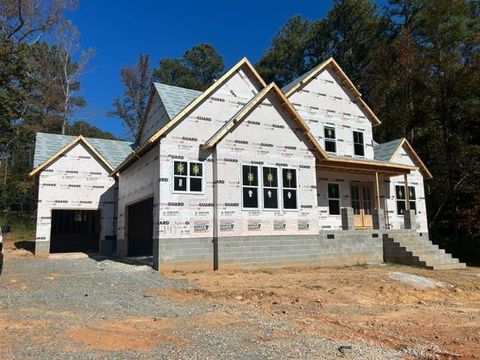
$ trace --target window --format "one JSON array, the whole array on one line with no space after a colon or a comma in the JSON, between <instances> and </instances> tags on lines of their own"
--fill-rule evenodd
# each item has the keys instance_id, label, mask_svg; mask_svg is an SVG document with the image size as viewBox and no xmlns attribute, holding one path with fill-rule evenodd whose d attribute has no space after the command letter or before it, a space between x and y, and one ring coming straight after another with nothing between
<instances>
[{"instance_id":1,"label":"window","mask_svg":"<svg viewBox=\"0 0 480 360\"><path fill-rule=\"evenodd\" d=\"M328 183L327 186L329 213L331 215L340 215L340 194L339 185L334 183Z\"/></svg>"},{"instance_id":2,"label":"window","mask_svg":"<svg viewBox=\"0 0 480 360\"><path fill-rule=\"evenodd\" d=\"M243 208L258 208L258 185L259 187L258 178L258 166L244 165L242 167L242 176Z\"/></svg>"},{"instance_id":3,"label":"window","mask_svg":"<svg viewBox=\"0 0 480 360\"><path fill-rule=\"evenodd\" d=\"M189 172L190 178L190 191L193 192L201 192L202 190L202 181L203 171L202 164L200 163L194 162L190 162Z\"/></svg>"},{"instance_id":4,"label":"window","mask_svg":"<svg viewBox=\"0 0 480 360\"><path fill-rule=\"evenodd\" d=\"M406 208L406 204L405 187L402 185L397 185L396 188L397 210L397 214L399 215L403 215ZM408 187L409 191L409 199L410 209L415 211L415 215L416 213L416 198L415 187L411 186Z\"/></svg>"},{"instance_id":5,"label":"window","mask_svg":"<svg viewBox=\"0 0 480 360\"><path fill-rule=\"evenodd\" d=\"M353 132L354 154L358 156L363 156L365 155L364 148L364 141L363 132L355 131L353 131Z\"/></svg>"},{"instance_id":6,"label":"window","mask_svg":"<svg viewBox=\"0 0 480 360\"><path fill-rule=\"evenodd\" d=\"M278 173L277 168L271 167L263 167L263 190L264 208L269 209L278 209Z\"/></svg>"},{"instance_id":7,"label":"window","mask_svg":"<svg viewBox=\"0 0 480 360\"><path fill-rule=\"evenodd\" d=\"M174 191L179 192L202 192L203 186L203 164L199 162L174 161Z\"/></svg>"},{"instance_id":8,"label":"window","mask_svg":"<svg viewBox=\"0 0 480 360\"><path fill-rule=\"evenodd\" d=\"M296 169L288 169L284 168L282 171L283 200L283 209L297 209L297 188Z\"/></svg>"},{"instance_id":9,"label":"window","mask_svg":"<svg viewBox=\"0 0 480 360\"><path fill-rule=\"evenodd\" d=\"M336 153L336 135L335 128L326 126L324 128L324 137L325 149L327 152Z\"/></svg>"}]
</instances>

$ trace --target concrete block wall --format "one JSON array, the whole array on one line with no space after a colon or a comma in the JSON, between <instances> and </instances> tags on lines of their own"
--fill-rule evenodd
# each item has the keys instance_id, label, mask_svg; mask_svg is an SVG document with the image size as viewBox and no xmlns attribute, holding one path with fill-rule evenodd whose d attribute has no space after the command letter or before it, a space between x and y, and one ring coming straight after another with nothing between
<instances>
[{"instance_id":1,"label":"concrete block wall","mask_svg":"<svg viewBox=\"0 0 480 360\"><path fill-rule=\"evenodd\" d=\"M304 264L326 266L341 266L383 262L383 247L382 236L381 232L357 231L334 231L332 232L323 232L318 235L304 235L246 236L222 237L218 239L218 261L219 269L238 266L283 266ZM195 269L204 268L213 269L214 249L212 238L184 238L180 239L162 239L160 243L160 270L173 267Z\"/></svg>"}]
</instances>

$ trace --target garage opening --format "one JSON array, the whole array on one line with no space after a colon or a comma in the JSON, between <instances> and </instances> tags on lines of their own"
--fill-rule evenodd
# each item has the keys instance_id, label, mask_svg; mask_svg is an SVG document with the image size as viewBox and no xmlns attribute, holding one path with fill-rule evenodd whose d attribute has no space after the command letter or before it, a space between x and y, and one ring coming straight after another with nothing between
<instances>
[{"instance_id":1,"label":"garage opening","mask_svg":"<svg viewBox=\"0 0 480 360\"><path fill-rule=\"evenodd\" d=\"M149 198L129 206L128 207L128 223L127 227L128 235L128 256L149 256L153 255L153 198Z\"/></svg>"},{"instance_id":2,"label":"garage opening","mask_svg":"<svg viewBox=\"0 0 480 360\"><path fill-rule=\"evenodd\" d=\"M52 220L50 246L50 253L69 252L99 252L100 224L100 210L52 210Z\"/></svg>"}]
</instances>

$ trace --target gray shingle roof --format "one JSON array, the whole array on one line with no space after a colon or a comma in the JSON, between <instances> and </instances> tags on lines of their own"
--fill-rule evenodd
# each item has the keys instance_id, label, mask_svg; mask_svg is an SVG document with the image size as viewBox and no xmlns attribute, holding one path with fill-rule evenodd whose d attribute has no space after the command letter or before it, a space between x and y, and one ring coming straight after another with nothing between
<instances>
[{"instance_id":1,"label":"gray shingle roof","mask_svg":"<svg viewBox=\"0 0 480 360\"><path fill-rule=\"evenodd\" d=\"M375 160L384 161L389 161L400 144L402 142L403 138L393 140L382 144L374 143L374 158Z\"/></svg>"},{"instance_id":2,"label":"gray shingle roof","mask_svg":"<svg viewBox=\"0 0 480 360\"><path fill-rule=\"evenodd\" d=\"M153 83L164 105L168 115L172 119L191 102L201 94L201 92L196 90L188 89L176 86L169 85L158 83Z\"/></svg>"},{"instance_id":3,"label":"gray shingle roof","mask_svg":"<svg viewBox=\"0 0 480 360\"><path fill-rule=\"evenodd\" d=\"M34 161L34 169L48 159L66 145L73 140L76 136L45 133L37 133L36 138ZM85 138L115 169L132 151L131 143L125 141L111 140L92 138Z\"/></svg>"}]
</instances>

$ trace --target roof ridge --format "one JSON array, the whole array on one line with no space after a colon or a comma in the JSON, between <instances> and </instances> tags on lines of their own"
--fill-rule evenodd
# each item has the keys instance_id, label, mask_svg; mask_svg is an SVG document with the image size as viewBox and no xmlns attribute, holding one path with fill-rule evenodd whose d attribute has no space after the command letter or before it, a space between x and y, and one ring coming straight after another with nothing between
<instances>
[{"instance_id":1,"label":"roof ridge","mask_svg":"<svg viewBox=\"0 0 480 360\"><path fill-rule=\"evenodd\" d=\"M376 145L373 146L378 146L387 145L394 142L401 141L405 138L397 138L399 139L390 140L386 142L382 143L378 143L378 141Z\"/></svg>"},{"instance_id":2,"label":"roof ridge","mask_svg":"<svg viewBox=\"0 0 480 360\"><path fill-rule=\"evenodd\" d=\"M189 91L201 93L203 91L199 90L193 89L180 86L176 85L167 84L160 82L154 81L151 83L155 85L159 85L163 86L176 88L184 90L188 90Z\"/></svg>"}]
</instances>

